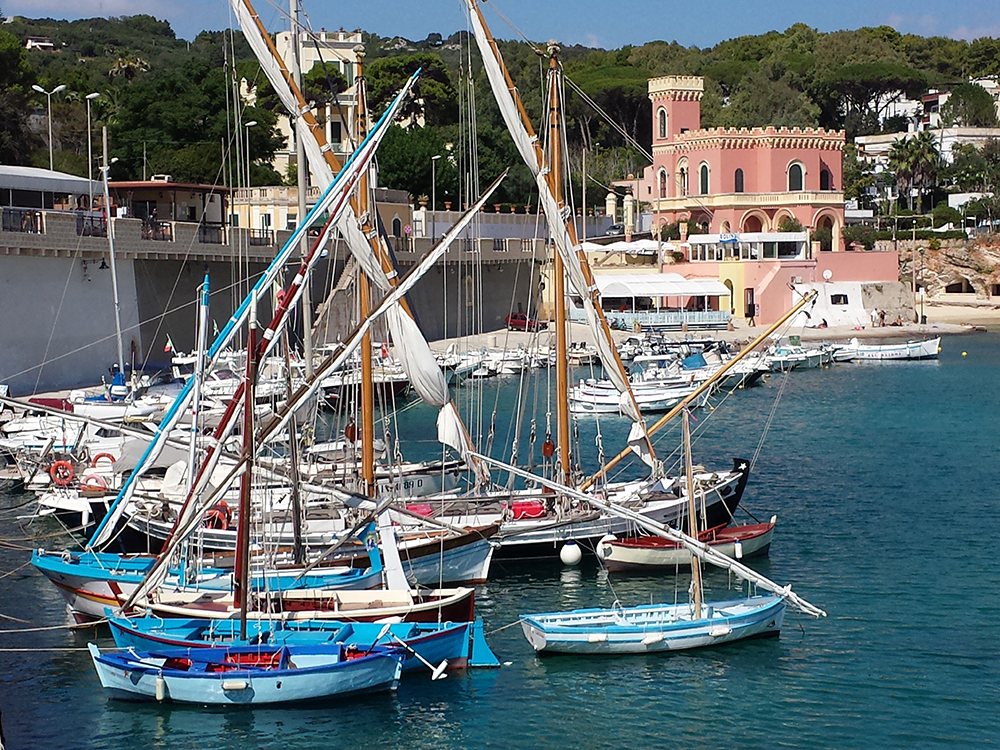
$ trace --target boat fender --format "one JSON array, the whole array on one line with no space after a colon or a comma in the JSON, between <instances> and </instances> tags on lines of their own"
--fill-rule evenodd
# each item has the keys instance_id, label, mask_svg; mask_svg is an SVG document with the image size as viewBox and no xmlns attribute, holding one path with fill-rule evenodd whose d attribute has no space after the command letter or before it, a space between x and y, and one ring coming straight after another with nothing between
<instances>
[{"instance_id":1,"label":"boat fender","mask_svg":"<svg viewBox=\"0 0 1000 750\"><path fill-rule=\"evenodd\" d=\"M65 487L69 485L75 477L75 469L72 463L66 460L58 460L53 463L49 469L49 473L52 480L57 486Z\"/></svg>"},{"instance_id":2,"label":"boat fender","mask_svg":"<svg viewBox=\"0 0 1000 750\"><path fill-rule=\"evenodd\" d=\"M560 559L565 565L572 566L578 565L582 559L582 552L579 545L575 541L571 540L565 543L560 550Z\"/></svg>"},{"instance_id":3,"label":"boat fender","mask_svg":"<svg viewBox=\"0 0 1000 750\"><path fill-rule=\"evenodd\" d=\"M115 464L116 460L114 456L108 453L104 452L105 453L100 453L93 457L90 463L91 468L96 468L99 461L103 459L108 459L113 466Z\"/></svg>"},{"instance_id":4,"label":"boat fender","mask_svg":"<svg viewBox=\"0 0 1000 750\"><path fill-rule=\"evenodd\" d=\"M225 501L219 501L206 512L203 521L203 525L207 528L221 530L228 530L232 518L231 511L228 505Z\"/></svg>"},{"instance_id":5,"label":"boat fender","mask_svg":"<svg viewBox=\"0 0 1000 750\"><path fill-rule=\"evenodd\" d=\"M155 697L158 702L163 702L166 698L166 682L162 675L158 675L155 680Z\"/></svg>"},{"instance_id":6,"label":"boat fender","mask_svg":"<svg viewBox=\"0 0 1000 750\"><path fill-rule=\"evenodd\" d=\"M608 533L603 536L599 541L596 548L597 555L601 559L607 559L611 554L611 549L605 543L618 540L614 534Z\"/></svg>"}]
</instances>

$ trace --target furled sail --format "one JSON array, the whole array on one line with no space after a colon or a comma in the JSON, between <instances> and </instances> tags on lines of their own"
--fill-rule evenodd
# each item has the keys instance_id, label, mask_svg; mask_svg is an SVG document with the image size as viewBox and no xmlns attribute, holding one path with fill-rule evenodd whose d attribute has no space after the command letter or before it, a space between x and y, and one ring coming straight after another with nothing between
<instances>
[{"instance_id":1,"label":"furled sail","mask_svg":"<svg viewBox=\"0 0 1000 750\"><path fill-rule=\"evenodd\" d=\"M422 333L410 313L401 305L386 316L396 353L415 390L423 401L439 408L438 425L438 440L456 450L476 473L479 482L488 481L489 475L485 466L467 458L474 445L451 399L446 379ZM247 0L230 0L246 39L261 63L262 68L287 110L294 115L297 139L301 137L309 164L320 186L324 187L333 177L333 172L324 154L327 145L321 146L317 136L322 137L308 109L301 106L286 66L263 34L261 25ZM369 280L385 294L391 290L395 282L395 271L384 268L361 224L360 218L352 211L344 213L337 223L337 228L345 239L352 254ZM375 237L373 241L382 243L381 237ZM388 257L388 252L383 248L383 257Z\"/></svg>"},{"instance_id":2,"label":"furled sail","mask_svg":"<svg viewBox=\"0 0 1000 750\"><path fill-rule=\"evenodd\" d=\"M590 268L576 241L575 231L568 213L560 209L553 191L553 183L562 176L551 174L536 135L529 131L517 91L504 66L498 50L482 19L476 0L465 0L469 9L473 30L494 95L505 123L523 160L534 176L539 189L541 206L546 216L553 240L564 266L567 278L573 290L582 300L587 319L608 377L621 395L619 404L621 411L634 422L628 440L630 447L649 465L653 465L652 449L644 423L610 333L599 307L599 294Z\"/></svg>"},{"instance_id":3,"label":"furled sail","mask_svg":"<svg viewBox=\"0 0 1000 750\"><path fill-rule=\"evenodd\" d=\"M399 93L378 124L355 152L337 177L323 193L312 209L279 252L216 338L206 355L209 365L213 364L219 353L232 339L241 325L247 320L252 302L267 291L282 271L304 235L324 212L329 211L335 215L343 213L348 205L347 198L373 157L377 147L415 81L414 76ZM134 492L135 481L156 458L164 443L165 437L176 424L193 395L194 378L187 381L155 430L154 437L138 466L125 483L89 543L88 548L98 547L108 541L128 501Z\"/></svg>"}]
</instances>

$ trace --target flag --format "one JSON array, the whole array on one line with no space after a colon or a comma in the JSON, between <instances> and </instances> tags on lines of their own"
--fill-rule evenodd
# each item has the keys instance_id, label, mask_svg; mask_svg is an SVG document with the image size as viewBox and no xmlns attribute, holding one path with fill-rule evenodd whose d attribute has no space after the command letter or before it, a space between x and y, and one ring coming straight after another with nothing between
<instances>
[{"instance_id":1,"label":"flag","mask_svg":"<svg viewBox=\"0 0 1000 750\"><path fill-rule=\"evenodd\" d=\"M166 344L164 348L164 353L175 351L174 346L170 337L168 333Z\"/></svg>"}]
</instances>

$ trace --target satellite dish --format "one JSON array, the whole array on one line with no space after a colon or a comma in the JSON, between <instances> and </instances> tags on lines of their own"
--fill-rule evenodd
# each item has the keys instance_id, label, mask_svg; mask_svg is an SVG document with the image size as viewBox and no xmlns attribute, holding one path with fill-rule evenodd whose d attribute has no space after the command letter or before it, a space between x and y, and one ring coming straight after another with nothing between
<instances>
[{"instance_id":1,"label":"satellite dish","mask_svg":"<svg viewBox=\"0 0 1000 750\"><path fill-rule=\"evenodd\" d=\"M827 270L824 270L822 275L825 281L829 281L831 279L833 275L831 270L829 269L825 269Z\"/></svg>"}]
</instances>

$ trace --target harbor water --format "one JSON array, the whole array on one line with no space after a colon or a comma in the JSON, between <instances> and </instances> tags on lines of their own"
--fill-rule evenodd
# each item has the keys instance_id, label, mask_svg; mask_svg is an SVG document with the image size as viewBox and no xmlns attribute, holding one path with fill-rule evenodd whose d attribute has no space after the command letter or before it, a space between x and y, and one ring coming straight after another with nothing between
<instances>
[{"instance_id":1,"label":"harbor water","mask_svg":"<svg viewBox=\"0 0 1000 750\"><path fill-rule=\"evenodd\" d=\"M1000 438L1000 334L946 337L939 361L857 364L779 375L697 412L695 460L709 468L730 468L732 457L757 458L743 504L758 518L779 517L770 556L751 565L830 613L819 621L789 611L780 638L670 655L611 657L535 656L516 622L521 613L687 599L687 577L607 575L589 553L576 569L558 563L495 565L488 583L477 588L477 608L502 668L456 673L437 683L421 672L406 676L395 693L298 707L267 709L200 709L112 701L104 695L85 648L88 639L111 644L107 630L68 631L63 598L28 562L30 547L62 548L55 525L18 521L29 495L0 495L0 708L7 749L87 748L589 748L975 748L993 746L1000 740L1000 608L996 550L1000 534ZM498 397L482 392L487 414L495 411L509 421L513 405L529 398L509 379ZM433 424L433 412L417 406L400 415L397 432L405 449L408 434ZM595 422L579 420L579 449L585 468L596 463ZM626 430L620 419L608 416L600 424L605 453L617 453ZM710 572L706 599L722 598L739 585L724 573ZM658 446L664 456L675 450L676 432L669 431ZM495 446L508 441L505 423L495 422Z\"/></svg>"}]
</instances>

